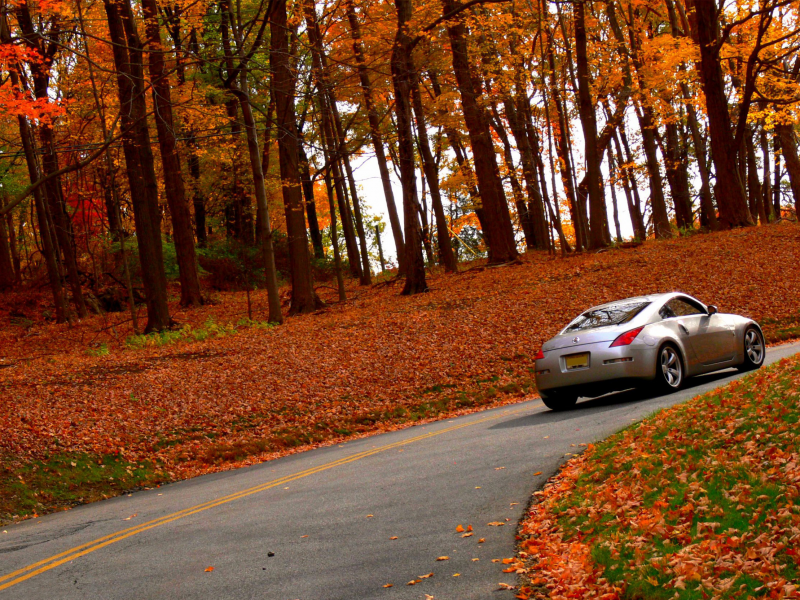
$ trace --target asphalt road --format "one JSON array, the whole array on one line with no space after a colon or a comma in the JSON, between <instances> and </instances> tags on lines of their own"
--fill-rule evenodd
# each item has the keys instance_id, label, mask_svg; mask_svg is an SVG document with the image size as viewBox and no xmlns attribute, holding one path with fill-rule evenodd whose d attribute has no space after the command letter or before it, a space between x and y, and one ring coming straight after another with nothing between
<instances>
[{"instance_id":1,"label":"asphalt road","mask_svg":"<svg viewBox=\"0 0 800 600\"><path fill-rule=\"evenodd\" d=\"M579 403L572 412L552 413L537 400L302 453L252 467L205 476L31 520L0 530L0 599L223 599L302 600L425 599L428 594L437 600L512 599L514 592L498 590L498 583L517 584L513 574L503 574L500 559L513 556L516 526L532 493L572 454L665 406L676 404L734 379L739 374L730 370L690 380L686 389L666 397L631 391ZM800 351L800 343L768 349L768 363ZM475 529L469 538L455 531L458 524ZM406 583L433 572L411 587Z\"/></svg>"}]
</instances>

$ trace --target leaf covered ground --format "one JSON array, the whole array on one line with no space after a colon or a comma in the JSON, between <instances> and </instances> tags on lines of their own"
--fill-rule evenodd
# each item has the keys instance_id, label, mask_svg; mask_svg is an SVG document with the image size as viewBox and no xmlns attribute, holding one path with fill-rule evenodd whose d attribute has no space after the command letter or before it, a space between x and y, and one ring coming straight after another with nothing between
<instances>
[{"instance_id":1,"label":"leaf covered ground","mask_svg":"<svg viewBox=\"0 0 800 600\"><path fill-rule=\"evenodd\" d=\"M518 598L695 599L800 598L800 395L800 355L796 355L680 406L665 410L594 447L570 462L538 493L521 528L518 559L514 566L523 579Z\"/></svg>"},{"instance_id":2,"label":"leaf covered ground","mask_svg":"<svg viewBox=\"0 0 800 600\"><path fill-rule=\"evenodd\" d=\"M456 275L431 274L429 294L399 297L400 284L349 289L349 300L311 315L293 317L280 327L265 327L257 321L248 321L245 294L220 294L214 303L192 311L173 306L175 320L195 332L125 343L132 331L123 313L91 318L72 326L41 323L48 299L40 294L7 294L0 301L0 521L75 503L26 482L22 471L41 470L56 457L60 474L68 478L73 456L92 459L100 466L111 456L128 466L93 494L81 495L81 481L72 483L79 502L137 487L234 467L325 443L531 396L533 357L540 345L580 311L595 304L637 294L682 290L718 307L763 321L768 341L793 337L800 323L800 279L795 268L800 251L800 226L787 224L649 243L633 248L563 258L530 253L518 267L472 268ZM255 292L254 307L263 310L267 298Z\"/></svg>"}]
</instances>

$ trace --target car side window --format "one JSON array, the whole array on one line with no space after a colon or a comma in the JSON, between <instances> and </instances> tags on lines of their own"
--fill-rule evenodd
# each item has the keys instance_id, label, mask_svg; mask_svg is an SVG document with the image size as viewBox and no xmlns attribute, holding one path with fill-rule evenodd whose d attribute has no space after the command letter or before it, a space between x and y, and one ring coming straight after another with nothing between
<instances>
[{"instance_id":1,"label":"car side window","mask_svg":"<svg viewBox=\"0 0 800 600\"><path fill-rule=\"evenodd\" d=\"M669 303L666 303L659 311L659 315L662 319L666 319L675 317L676 315L671 308Z\"/></svg>"},{"instance_id":2,"label":"car side window","mask_svg":"<svg viewBox=\"0 0 800 600\"><path fill-rule=\"evenodd\" d=\"M699 306L695 303L685 298L674 298L665 305L674 315L679 317L697 315L703 315L707 313Z\"/></svg>"}]
</instances>

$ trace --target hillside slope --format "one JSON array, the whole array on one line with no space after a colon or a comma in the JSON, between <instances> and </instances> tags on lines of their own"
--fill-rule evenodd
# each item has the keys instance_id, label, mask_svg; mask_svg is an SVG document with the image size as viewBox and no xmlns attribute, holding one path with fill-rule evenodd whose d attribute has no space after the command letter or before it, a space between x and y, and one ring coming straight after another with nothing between
<instances>
[{"instance_id":1,"label":"hillside slope","mask_svg":"<svg viewBox=\"0 0 800 600\"><path fill-rule=\"evenodd\" d=\"M63 474L76 464L112 456L131 466L110 482L85 495L78 480L74 497L56 497L46 491L15 490L15 498L27 497L25 509L16 500L0 508L0 515L22 514L113 493L120 489L227 468L311 445L497 403L514 401L532 392L532 358L539 345L583 309L605 301L647 293L682 290L725 311L743 314L763 322L769 340L795 336L800 325L800 226L785 224L645 244L637 248L561 258L538 254L526 256L522 265L496 268L473 268L457 275L432 275L430 294L400 298L398 284L350 290L351 300L315 314L290 318L284 326L268 329L251 327L215 339L131 350L124 347L124 325L95 317L73 327L27 324L27 329L11 324L9 313L17 309L6 305L0 349L0 482L16 480L21 469L59 458L53 471ZM177 314L179 321L197 326L213 318L218 323L235 322L246 312L244 294L226 294L220 304ZM105 357L86 354L101 341L110 351ZM131 479L137 468L150 475ZM256 293L255 306L263 306L265 299Z\"/></svg>"}]
</instances>

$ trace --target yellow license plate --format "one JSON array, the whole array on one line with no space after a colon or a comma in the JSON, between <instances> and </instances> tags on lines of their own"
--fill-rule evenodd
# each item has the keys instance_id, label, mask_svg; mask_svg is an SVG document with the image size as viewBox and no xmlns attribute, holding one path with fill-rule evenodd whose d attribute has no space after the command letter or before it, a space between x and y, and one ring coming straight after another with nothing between
<instances>
[{"instance_id":1,"label":"yellow license plate","mask_svg":"<svg viewBox=\"0 0 800 600\"><path fill-rule=\"evenodd\" d=\"M565 361L567 369L576 369L581 368L588 367L589 353L583 353L579 354L570 355L565 357Z\"/></svg>"}]
</instances>

